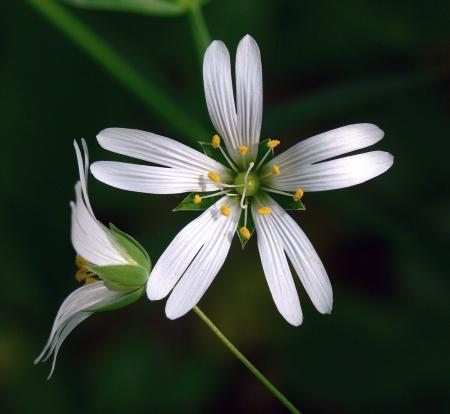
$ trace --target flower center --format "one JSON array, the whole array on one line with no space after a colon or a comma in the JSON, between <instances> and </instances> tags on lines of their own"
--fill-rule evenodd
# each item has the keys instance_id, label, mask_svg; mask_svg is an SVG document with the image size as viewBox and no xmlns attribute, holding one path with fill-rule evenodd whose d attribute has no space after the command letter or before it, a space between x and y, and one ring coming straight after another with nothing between
<instances>
[{"instance_id":1,"label":"flower center","mask_svg":"<svg viewBox=\"0 0 450 414\"><path fill-rule=\"evenodd\" d=\"M251 172L247 173L248 172L240 172L236 177L233 184L237 185L236 190L241 196L245 190L246 196L251 196L255 194L258 190L260 186L260 182L259 178L256 173ZM247 180L245 180L246 174L247 176Z\"/></svg>"}]
</instances>

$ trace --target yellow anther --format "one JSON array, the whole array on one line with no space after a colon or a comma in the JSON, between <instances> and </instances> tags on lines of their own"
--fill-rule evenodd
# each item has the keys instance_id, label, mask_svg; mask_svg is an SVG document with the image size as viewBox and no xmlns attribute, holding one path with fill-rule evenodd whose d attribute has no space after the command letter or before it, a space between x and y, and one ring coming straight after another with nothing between
<instances>
[{"instance_id":1,"label":"yellow anther","mask_svg":"<svg viewBox=\"0 0 450 414\"><path fill-rule=\"evenodd\" d=\"M83 256L76 255L75 262L77 267L80 269L87 267L88 263L87 260L82 257Z\"/></svg>"},{"instance_id":2,"label":"yellow anther","mask_svg":"<svg viewBox=\"0 0 450 414\"><path fill-rule=\"evenodd\" d=\"M279 175L281 171L279 166L275 165L273 165L271 170L274 175Z\"/></svg>"},{"instance_id":3,"label":"yellow anther","mask_svg":"<svg viewBox=\"0 0 450 414\"><path fill-rule=\"evenodd\" d=\"M75 274L75 279L80 283L84 281L91 276L91 275L92 274L85 269L79 269Z\"/></svg>"},{"instance_id":4,"label":"yellow anther","mask_svg":"<svg viewBox=\"0 0 450 414\"><path fill-rule=\"evenodd\" d=\"M93 277L90 277L86 278L84 282L86 285L89 284L95 283L97 280Z\"/></svg>"},{"instance_id":5,"label":"yellow anther","mask_svg":"<svg viewBox=\"0 0 450 414\"><path fill-rule=\"evenodd\" d=\"M227 217L231 214L229 206L224 204L220 208L221 213L225 216Z\"/></svg>"},{"instance_id":6,"label":"yellow anther","mask_svg":"<svg viewBox=\"0 0 450 414\"><path fill-rule=\"evenodd\" d=\"M300 201L304 194L304 190L302 188L298 188L293 196L293 200L297 202Z\"/></svg>"},{"instance_id":7,"label":"yellow anther","mask_svg":"<svg viewBox=\"0 0 450 414\"><path fill-rule=\"evenodd\" d=\"M271 149L272 149L279 145L280 143L280 141L275 139L269 139L269 141L267 143L267 147Z\"/></svg>"},{"instance_id":8,"label":"yellow anther","mask_svg":"<svg viewBox=\"0 0 450 414\"><path fill-rule=\"evenodd\" d=\"M219 135L215 134L212 138L211 142L212 146L212 147L216 149L220 147L221 141L221 139Z\"/></svg>"},{"instance_id":9,"label":"yellow anther","mask_svg":"<svg viewBox=\"0 0 450 414\"><path fill-rule=\"evenodd\" d=\"M219 174L215 172L212 171L208 173L208 176L213 182L220 183L221 181Z\"/></svg>"},{"instance_id":10,"label":"yellow anther","mask_svg":"<svg viewBox=\"0 0 450 414\"><path fill-rule=\"evenodd\" d=\"M257 210L257 213L260 215L268 215L272 213L272 211L270 207L262 207Z\"/></svg>"},{"instance_id":11,"label":"yellow anther","mask_svg":"<svg viewBox=\"0 0 450 414\"><path fill-rule=\"evenodd\" d=\"M194 197L194 203L196 204L200 204L202 200L202 197L197 194Z\"/></svg>"},{"instance_id":12,"label":"yellow anther","mask_svg":"<svg viewBox=\"0 0 450 414\"><path fill-rule=\"evenodd\" d=\"M245 240L249 240L251 236L251 234L248 228L246 227L241 227L239 231L240 234Z\"/></svg>"},{"instance_id":13,"label":"yellow anther","mask_svg":"<svg viewBox=\"0 0 450 414\"><path fill-rule=\"evenodd\" d=\"M249 149L247 146L244 146L242 145L237 147L238 151L243 155L247 154L247 153Z\"/></svg>"}]
</instances>

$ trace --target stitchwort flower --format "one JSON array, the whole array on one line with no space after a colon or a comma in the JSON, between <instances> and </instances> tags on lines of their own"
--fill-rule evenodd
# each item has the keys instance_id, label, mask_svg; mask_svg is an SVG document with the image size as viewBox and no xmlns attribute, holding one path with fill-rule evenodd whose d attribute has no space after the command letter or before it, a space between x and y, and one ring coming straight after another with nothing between
<instances>
[{"instance_id":1,"label":"stitchwort flower","mask_svg":"<svg viewBox=\"0 0 450 414\"><path fill-rule=\"evenodd\" d=\"M275 149L281 142L277 139L267 139L260 142L262 111L262 73L259 47L248 34L239 43L236 59L236 102L234 98L229 52L221 41L213 41L204 55L203 76L207 107L216 132L211 141L201 143L204 154L171 139L142 131L114 128L101 131L97 138L102 147L111 151L159 165L153 166L103 161L94 163L91 168L93 175L101 181L121 189L154 194L170 194L191 192L175 210L206 210L178 233L157 262L147 285L147 295L152 300L161 299L171 293L166 305L166 315L172 319L182 316L197 304L214 279L226 258L235 231L244 247L256 228L258 246L263 268L271 294L279 311L290 324L299 325L303 322L299 299L288 262L288 258L317 310L322 313L329 313L332 308L332 289L324 266L304 233L285 210L304 210L302 200L305 193L336 189L356 185L382 174L393 165L393 156L386 152L376 151L336 158L344 154L365 148L381 140L384 134L377 126L370 124L349 125L310 138L300 142L281 154L274 156Z\"/></svg>"},{"instance_id":2,"label":"stitchwort flower","mask_svg":"<svg viewBox=\"0 0 450 414\"><path fill-rule=\"evenodd\" d=\"M75 186L76 201L71 203L72 214L71 221L71 235L72 243L77 254L75 262L78 268L74 278L84 285L77 289L66 298L58 310L48 341L35 363L43 362L54 355L49 379L53 373L58 352L63 342L75 327L95 312L111 310L125 306L137 300L144 293L151 266L149 257L145 250L133 238L112 225L108 228L99 222L94 215L87 192L87 179L89 168L89 162L86 144L83 139L84 161L78 144L74 142L79 171L80 179Z\"/></svg>"}]
</instances>

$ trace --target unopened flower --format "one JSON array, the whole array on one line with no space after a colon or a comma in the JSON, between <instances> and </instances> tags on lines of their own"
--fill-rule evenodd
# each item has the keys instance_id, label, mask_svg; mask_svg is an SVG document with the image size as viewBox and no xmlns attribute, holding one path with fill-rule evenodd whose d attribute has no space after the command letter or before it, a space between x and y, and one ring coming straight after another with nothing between
<instances>
[{"instance_id":1,"label":"unopened flower","mask_svg":"<svg viewBox=\"0 0 450 414\"><path fill-rule=\"evenodd\" d=\"M274 151L280 144L280 140L273 138L260 142L262 111L262 74L259 47L248 34L239 43L236 59L236 102L234 98L229 52L222 42L214 41L205 52L203 71L206 100L211 120L218 134L214 134L210 143L202 143L205 155L174 140L142 131L115 128L103 130L97 137L102 148L158 165L154 166L102 161L92 164L91 171L97 179L118 188L145 193L166 194L193 192L175 210L193 210L206 209L206 211L180 231L157 262L147 285L147 296L153 300L161 299L172 291L165 308L168 318L180 317L196 305L219 271L228 253L235 231L244 246L256 228L258 235L258 246L265 275L276 306L287 321L294 325L302 324L302 313L298 296L288 263L289 259L313 303L320 313L330 313L332 306L332 289L326 272L316 252L301 229L285 210L304 210L302 202L305 193L349 187L364 182L385 172L393 163L393 156L387 152L375 151L335 158L372 145L382 139L383 133L377 126L370 124L349 125L307 139L274 157Z\"/></svg>"},{"instance_id":2,"label":"unopened flower","mask_svg":"<svg viewBox=\"0 0 450 414\"><path fill-rule=\"evenodd\" d=\"M72 214L71 223L71 235L72 243L77 254L75 262L78 268L75 276L78 281L85 284L73 292L65 299L58 311L47 343L35 363L47 360L53 355L53 361L49 379L53 372L57 355L61 345L65 339L76 326L95 312L117 309L135 301L144 293L151 266L150 260L145 250L132 237L112 226L108 228L99 222L96 218L91 207L87 191L87 179L89 168L88 154L86 145L83 139L84 160L78 145L75 141L74 143L78 164L80 178L75 187L76 201L71 203Z\"/></svg>"}]
</instances>

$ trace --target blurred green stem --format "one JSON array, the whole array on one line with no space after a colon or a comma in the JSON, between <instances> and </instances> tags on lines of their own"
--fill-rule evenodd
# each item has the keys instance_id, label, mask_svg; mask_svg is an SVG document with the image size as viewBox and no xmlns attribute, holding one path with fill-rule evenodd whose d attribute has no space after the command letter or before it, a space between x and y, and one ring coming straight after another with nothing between
<instances>
[{"instance_id":1,"label":"blurred green stem","mask_svg":"<svg viewBox=\"0 0 450 414\"><path fill-rule=\"evenodd\" d=\"M192 309L200 318L222 342L249 370L291 413L300 414L300 411L277 389L255 366L233 345L217 327L200 309L197 305Z\"/></svg>"},{"instance_id":2,"label":"blurred green stem","mask_svg":"<svg viewBox=\"0 0 450 414\"><path fill-rule=\"evenodd\" d=\"M94 32L66 9L58 4L53 0L26 0L45 17L105 69L132 92L143 101L147 108L161 117L171 128L195 141L210 134L204 128L189 116L179 107L162 91L148 81Z\"/></svg>"},{"instance_id":3,"label":"blurred green stem","mask_svg":"<svg viewBox=\"0 0 450 414\"><path fill-rule=\"evenodd\" d=\"M202 6L198 4L200 2L193 2L189 12L189 19L190 25L196 46L200 62L201 65L203 61L204 52L211 42L211 38L203 15Z\"/></svg>"}]
</instances>

